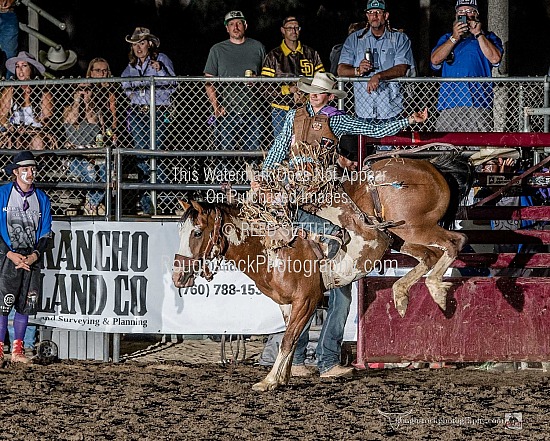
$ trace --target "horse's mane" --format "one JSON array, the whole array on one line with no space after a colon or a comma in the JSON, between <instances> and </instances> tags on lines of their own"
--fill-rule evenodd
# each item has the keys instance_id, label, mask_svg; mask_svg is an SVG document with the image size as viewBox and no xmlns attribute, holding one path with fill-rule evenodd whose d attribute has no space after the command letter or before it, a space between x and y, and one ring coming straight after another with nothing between
<instances>
[{"instance_id":1,"label":"horse's mane","mask_svg":"<svg viewBox=\"0 0 550 441\"><path fill-rule=\"evenodd\" d=\"M239 209L234 205L223 203L219 203L199 202L205 213L208 214L212 212L217 208L222 212L234 214L234 211ZM191 205L184 213L180 220L183 224L189 218L195 220L199 212Z\"/></svg>"},{"instance_id":2,"label":"horse's mane","mask_svg":"<svg viewBox=\"0 0 550 441\"><path fill-rule=\"evenodd\" d=\"M456 152L439 155L430 161L445 178L449 186L451 194L449 206L440 223L443 227L449 229L453 228L456 217L460 204L465 201L473 184L474 176L474 169L468 158Z\"/></svg>"}]
</instances>

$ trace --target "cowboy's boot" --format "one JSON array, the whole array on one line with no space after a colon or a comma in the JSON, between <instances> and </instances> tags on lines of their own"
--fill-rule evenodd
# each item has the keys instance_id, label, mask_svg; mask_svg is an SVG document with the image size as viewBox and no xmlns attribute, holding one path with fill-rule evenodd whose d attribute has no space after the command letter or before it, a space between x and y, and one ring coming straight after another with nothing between
<instances>
[{"instance_id":1,"label":"cowboy's boot","mask_svg":"<svg viewBox=\"0 0 550 441\"><path fill-rule=\"evenodd\" d=\"M327 258L330 259L334 258L338 252L341 248L343 246L350 242L351 238L349 234L345 228L340 227L333 235L327 235L325 236L328 246L327 254Z\"/></svg>"},{"instance_id":2,"label":"cowboy's boot","mask_svg":"<svg viewBox=\"0 0 550 441\"><path fill-rule=\"evenodd\" d=\"M4 358L4 342L0 343L0 367L3 364Z\"/></svg>"},{"instance_id":3,"label":"cowboy's boot","mask_svg":"<svg viewBox=\"0 0 550 441\"><path fill-rule=\"evenodd\" d=\"M14 340L12 345L11 356L11 362L14 363L29 363L30 361L26 356L24 352L23 345L23 340Z\"/></svg>"}]
</instances>

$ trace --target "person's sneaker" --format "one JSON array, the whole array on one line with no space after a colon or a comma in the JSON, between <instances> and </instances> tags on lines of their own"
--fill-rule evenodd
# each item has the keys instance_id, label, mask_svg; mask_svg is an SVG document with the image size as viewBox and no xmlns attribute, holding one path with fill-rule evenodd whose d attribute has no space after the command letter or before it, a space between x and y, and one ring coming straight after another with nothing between
<instances>
[{"instance_id":1,"label":"person's sneaker","mask_svg":"<svg viewBox=\"0 0 550 441\"><path fill-rule=\"evenodd\" d=\"M487 366L486 370L490 372L513 372L517 370L515 363L511 362L497 362L493 363L489 366Z\"/></svg>"},{"instance_id":2,"label":"person's sneaker","mask_svg":"<svg viewBox=\"0 0 550 441\"><path fill-rule=\"evenodd\" d=\"M24 352L23 345L23 341L21 340L14 340L11 352L11 362L14 363L30 363L30 362L29 358L27 358Z\"/></svg>"},{"instance_id":3,"label":"person's sneaker","mask_svg":"<svg viewBox=\"0 0 550 441\"><path fill-rule=\"evenodd\" d=\"M311 368L307 367L303 364L299 364L301 365L292 365L291 370L291 376L294 377L308 377L313 375L313 371Z\"/></svg>"},{"instance_id":4,"label":"person's sneaker","mask_svg":"<svg viewBox=\"0 0 550 441\"><path fill-rule=\"evenodd\" d=\"M349 377L353 376L355 368L351 367L345 367L340 365L336 365L327 371L320 374L321 379L322 378L330 378L345 377Z\"/></svg>"},{"instance_id":5,"label":"person's sneaker","mask_svg":"<svg viewBox=\"0 0 550 441\"><path fill-rule=\"evenodd\" d=\"M429 368L432 369L452 368L452 369L456 368L456 365L445 362L432 362L430 363L429 364Z\"/></svg>"}]
</instances>

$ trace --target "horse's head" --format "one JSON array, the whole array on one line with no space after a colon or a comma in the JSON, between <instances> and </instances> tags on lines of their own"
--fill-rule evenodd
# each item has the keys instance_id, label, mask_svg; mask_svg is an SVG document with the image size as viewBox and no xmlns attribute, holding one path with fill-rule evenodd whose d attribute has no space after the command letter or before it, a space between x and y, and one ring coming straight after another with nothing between
<instances>
[{"instance_id":1,"label":"horse's head","mask_svg":"<svg viewBox=\"0 0 550 441\"><path fill-rule=\"evenodd\" d=\"M190 204L180 201L185 213L180 220L179 229L180 242L178 252L175 256L172 279L175 286L179 288L189 287L193 285L196 276L200 275L211 281L212 275L209 267L209 263L219 257L224 247L224 239L221 232L222 222L222 214L220 208L206 208L194 200Z\"/></svg>"}]
</instances>

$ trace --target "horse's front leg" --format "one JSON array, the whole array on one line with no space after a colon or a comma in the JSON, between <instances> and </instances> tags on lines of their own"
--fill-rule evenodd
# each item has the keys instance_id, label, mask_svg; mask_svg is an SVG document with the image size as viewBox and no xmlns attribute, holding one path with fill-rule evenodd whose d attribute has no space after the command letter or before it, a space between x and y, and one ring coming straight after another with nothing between
<instances>
[{"instance_id":1,"label":"horse's front leg","mask_svg":"<svg viewBox=\"0 0 550 441\"><path fill-rule=\"evenodd\" d=\"M287 324L287 328L283 337L278 356L271 370L264 380L253 385L253 390L260 391L267 391L276 389L280 385L285 385L289 382L293 357L298 339L317 305L317 298L313 299L311 298L298 304L293 302L290 318Z\"/></svg>"}]
</instances>

